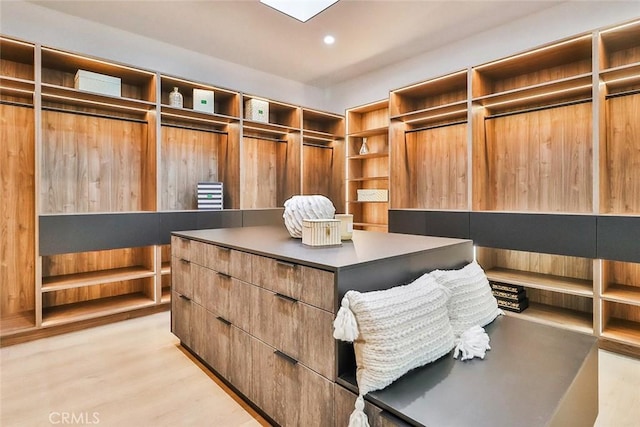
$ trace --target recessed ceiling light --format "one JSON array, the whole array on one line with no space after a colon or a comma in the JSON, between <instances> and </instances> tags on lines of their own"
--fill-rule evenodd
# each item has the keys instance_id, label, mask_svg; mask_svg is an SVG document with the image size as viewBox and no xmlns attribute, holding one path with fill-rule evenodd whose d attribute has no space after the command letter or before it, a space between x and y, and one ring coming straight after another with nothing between
<instances>
[{"instance_id":1,"label":"recessed ceiling light","mask_svg":"<svg viewBox=\"0 0 640 427\"><path fill-rule=\"evenodd\" d=\"M260 0L260 2L275 9L300 21L305 22L321 12L338 1L339 0Z\"/></svg>"},{"instance_id":2,"label":"recessed ceiling light","mask_svg":"<svg viewBox=\"0 0 640 427\"><path fill-rule=\"evenodd\" d=\"M335 37L331 35L327 35L323 38L325 44L330 45L334 44L335 40Z\"/></svg>"}]
</instances>

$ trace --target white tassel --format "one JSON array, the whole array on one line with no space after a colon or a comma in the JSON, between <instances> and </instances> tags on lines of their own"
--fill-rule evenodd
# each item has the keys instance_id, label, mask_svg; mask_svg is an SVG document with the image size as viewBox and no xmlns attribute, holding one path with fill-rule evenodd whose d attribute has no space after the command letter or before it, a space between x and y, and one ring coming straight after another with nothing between
<instances>
[{"instance_id":1,"label":"white tassel","mask_svg":"<svg viewBox=\"0 0 640 427\"><path fill-rule=\"evenodd\" d=\"M489 343L490 339L483 328L476 324L464 332L460 337L455 340L455 345L454 357L456 360L461 353L461 361L472 359L478 357L484 359L487 350L491 350Z\"/></svg>"},{"instance_id":2,"label":"white tassel","mask_svg":"<svg viewBox=\"0 0 640 427\"><path fill-rule=\"evenodd\" d=\"M369 427L368 417L364 411L364 400L362 395L359 395L355 403L355 408L353 412L350 416L348 427Z\"/></svg>"},{"instance_id":3,"label":"white tassel","mask_svg":"<svg viewBox=\"0 0 640 427\"><path fill-rule=\"evenodd\" d=\"M334 338L344 341L352 342L358 337L359 333L356 319L353 313L349 308L349 301L346 295L342 300L341 305L333 324L334 326L334 332L333 334Z\"/></svg>"}]
</instances>

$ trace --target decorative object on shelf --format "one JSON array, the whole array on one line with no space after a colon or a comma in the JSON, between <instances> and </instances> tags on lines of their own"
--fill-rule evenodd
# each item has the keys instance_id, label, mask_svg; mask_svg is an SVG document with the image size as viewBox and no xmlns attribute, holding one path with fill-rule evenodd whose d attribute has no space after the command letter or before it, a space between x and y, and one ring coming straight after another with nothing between
<instances>
[{"instance_id":1,"label":"decorative object on shelf","mask_svg":"<svg viewBox=\"0 0 640 427\"><path fill-rule=\"evenodd\" d=\"M269 105L268 101L254 98L250 98L245 101L245 105L244 118L250 120L267 123L269 122Z\"/></svg>"},{"instance_id":2,"label":"decorative object on shelf","mask_svg":"<svg viewBox=\"0 0 640 427\"><path fill-rule=\"evenodd\" d=\"M296 195L285 201L284 205L285 209L283 215L285 225L290 235L295 238L302 238L303 222L304 219L334 219L335 208L331 200L321 195Z\"/></svg>"},{"instance_id":3,"label":"decorative object on shelf","mask_svg":"<svg viewBox=\"0 0 640 427\"><path fill-rule=\"evenodd\" d=\"M351 240L353 232L353 214L336 214L334 219L340 220L341 224L341 233L340 231L341 240Z\"/></svg>"},{"instance_id":4,"label":"decorative object on shelf","mask_svg":"<svg viewBox=\"0 0 640 427\"><path fill-rule=\"evenodd\" d=\"M455 336L459 337L470 328L477 325L484 326L490 323L502 313L494 296L484 271L480 265L475 261L458 270L436 270L431 273L437 282L451 292L451 296L447 304L449 315Z\"/></svg>"},{"instance_id":5,"label":"decorative object on shelf","mask_svg":"<svg viewBox=\"0 0 640 427\"><path fill-rule=\"evenodd\" d=\"M367 143L367 137L363 138L362 144L359 151L359 155L364 155L369 154L369 149Z\"/></svg>"},{"instance_id":6,"label":"decorative object on shelf","mask_svg":"<svg viewBox=\"0 0 640 427\"><path fill-rule=\"evenodd\" d=\"M197 184L197 205L198 209L215 210L223 210L223 182L202 182Z\"/></svg>"},{"instance_id":7,"label":"decorative object on shelf","mask_svg":"<svg viewBox=\"0 0 640 427\"><path fill-rule=\"evenodd\" d=\"M214 113L214 92L211 90L193 89L193 110L198 111L209 113Z\"/></svg>"},{"instance_id":8,"label":"decorative object on shelf","mask_svg":"<svg viewBox=\"0 0 640 427\"><path fill-rule=\"evenodd\" d=\"M120 78L92 72L84 70L77 70L74 80L74 85L75 89L106 95L121 97L121 80Z\"/></svg>"},{"instance_id":9,"label":"decorative object on shelf","mask_svg":"<svg viewBox=\"0 0 640 427\"><path fill-rule=\"evenodd\" d=\"M388 190L384 189L357 189L357 201L374 202L384 202L388 201Z\"/></svg>"},{"instance_id":10,"label":"decorative object on shelf","mask_svg":"<svg viewBox=\"0 0 640 427\"><path fill-rule=\"evenodd\" d=\"M178 87L174 87L172 92L169 95L169 105L172 107L179 108L183 108L183 95L179 92L179 88Z\"/></svg>"},{"instance_id":11,"label":"decorative object on shelf","mask_svg":"<svg viewBox=\"0 0 640 427\"><path fill-rule=\"evenodd\" d=\"M517 312L519 313L525 310L529 305L529 300L526 294L526 290L524 286L495 282L490 282L493 294L497 301L499 307L511 311Z\"/></svg>"},{"instance_id":12,"label":"decorative object on shelf","mask_svg":"<svg viewBox=\"0 0 640 427\"><path fill-rule=\"evenodd\" d=\"M337 246L341 245L341 221L336 219L303 219L302 242L304 245L318 247Z\"/></svg>"},{"instance_id":13,"label":"decorative object on shelf","mask_svg":"<svg viewBox=\"0 0 640 427\"><path fill-rule=\"evenodd\" d=\"M356 373L359 392L354 411L351 415L349 426L357 426L368 425L366 415L363 410L364 406L363 396L369 392L385 388L410 370L430 363L449 353L454 347L454 336L447 312L448 290L437 283L434 277L424 274L409 284L395 287L386 290L361 293L353 290L347 292L344 297L334 323L334 338L354 343L357 369Z\"/></svg>"}]
</instances>

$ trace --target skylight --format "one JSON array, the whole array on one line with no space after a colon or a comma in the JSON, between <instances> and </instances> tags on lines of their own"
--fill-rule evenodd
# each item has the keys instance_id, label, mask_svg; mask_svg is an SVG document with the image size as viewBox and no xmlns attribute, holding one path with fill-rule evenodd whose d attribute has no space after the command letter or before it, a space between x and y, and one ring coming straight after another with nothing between
<instances>
[{"instance_id":1,"label":"skylight","mask_svg":"<svg viewBox=\"0 0 640 427\"><path fill-rule=\"evenodd\" d=\"M305 22L326 9L338 1L339 0L260 0L260 2L275 9L300 21Z\"/></svg>"}]
</instances>

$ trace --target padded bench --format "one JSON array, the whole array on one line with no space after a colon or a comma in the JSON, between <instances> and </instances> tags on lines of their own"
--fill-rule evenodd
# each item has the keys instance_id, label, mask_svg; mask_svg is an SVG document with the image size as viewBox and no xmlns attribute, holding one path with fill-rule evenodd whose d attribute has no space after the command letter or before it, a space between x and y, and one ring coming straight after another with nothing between
<instances>
[{"instance_id":1,"label":"padded bench","mask_svg":"<svg viewBox=\"0 0 640 427\"><path fill-rule=\"evenodd\" d=\"M450 354L432 363L409 372L386 388L365 395L370 425L374 426L481 427L530 427L539 426L578 427L593 426L598 413L598 360L597 339L592 336L544 325L510 316L501 316L485 328L491 339L491 348L484 360L478 359L463 362L455 359ZM336 426L346 426L357 395L355 372L339 376L336 394Z\"/></svg>"}]
</instances>

